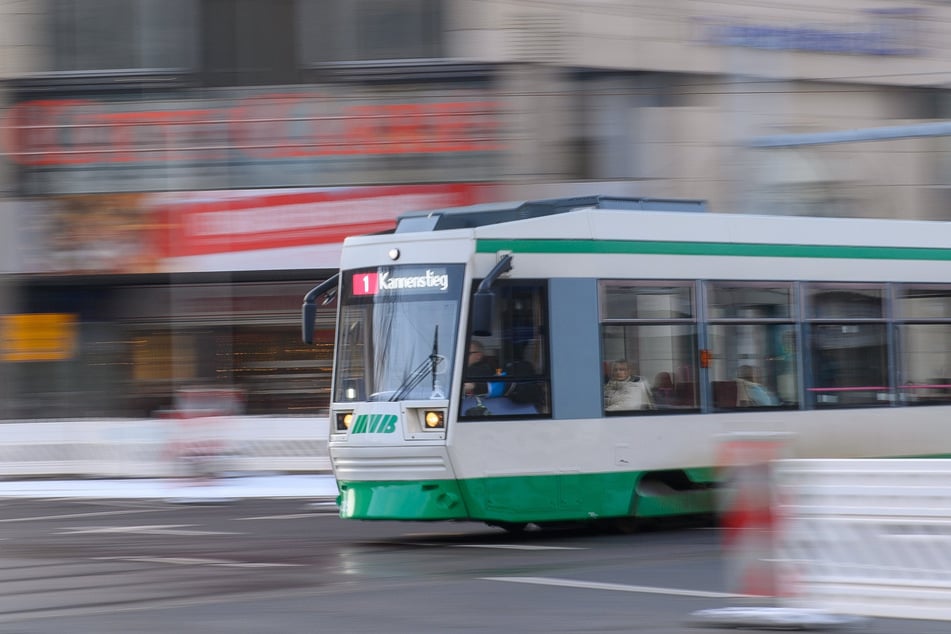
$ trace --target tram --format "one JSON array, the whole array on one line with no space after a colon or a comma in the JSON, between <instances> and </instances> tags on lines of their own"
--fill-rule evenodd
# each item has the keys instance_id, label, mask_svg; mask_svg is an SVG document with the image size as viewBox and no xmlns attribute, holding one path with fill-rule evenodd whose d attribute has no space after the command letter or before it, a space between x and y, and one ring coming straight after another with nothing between
<instances>
[{"instance_id":1,"label":"tram","mask_svg":"<svg viewBox=\"0 0 951 634\"><path fill-rule=\"evenodd\" d=\"M722 439L745 434L780 434L788 457L949 457L951 442L951 223L711 213L703 201L588 196L435 210L403 215L392 233L346 238L338 275L309 292L304 301L303 339L312 337L316 309L328 292L336 293L337 324L328 452L339 489L340 516L365 520L458 520L482 522L510 529L569 522L615 522L713 511Z\"/></svg>"}]
</instances>

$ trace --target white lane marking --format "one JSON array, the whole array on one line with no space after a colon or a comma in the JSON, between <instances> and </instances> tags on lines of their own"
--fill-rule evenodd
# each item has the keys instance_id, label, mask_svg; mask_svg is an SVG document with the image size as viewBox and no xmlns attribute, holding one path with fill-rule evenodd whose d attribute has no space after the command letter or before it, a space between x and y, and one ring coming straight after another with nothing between
<instances>
[{"instance_id":1,"label":"white lane marking","mask_svg":"<svg viewBox=\"0 0 951 634\"><path fill-rule=\"evenodd\" d=\"M605 590L640 593L710 598L740 598L746 595L696 590L687 590L681 589L592 582L564 579L537 577L482 577L486 580L573 588Z\"/></svg>"},{"instance_id":2,"label":"white lane marking","mask_svg":"<svg viewBox=\"0 0 951 634\"><path fill-rule=\"evenodd\" d=\"M546 546L536 545L504 544L461 544L459 545L452 545L452 547L459 548L484 548L497 549L520 550L532 551L537 550L587 550L587 548L579 547Z\"/></svg>"},{"instance_id":3,"label":"white lane marking","mask_svg":"<svg viewBox=\"0 0 951 634\"><path fill-rule=\"evenodd\" d=\"M113 511L108 511L81 513L66 514L42 516L18 518L0 519L1 523L36 521L58 519L69 519L74 518L139 513L159 512L164 509L158 509L153 508L149 509L136 509Z\"/></svg>"},{"instance_id":4,"label":"white lane marking","mask_svg":"<svg viewBox=\"0 0 951 634\"><path fill-rule=\"evenodd\" d=\"M311 518L322 517L323 515L313 512L307 513L287 514L281 515L259 516L250 517L234 518L239 521L256 520L288 519L305 518Z\"/></svg>"},{"instance_id":5,"label":"white lane marking","mask_svg":"<svg viewBox=\"0 0 951 634\"><path fill-rule=\"evenodd\" d=\"M62 528L59 533L64 535L73 534L117 533L130 534L167 535L214 535L241 534L236 532L218 531L186 530L182 528L195 525L145 525L143 526L127 526L123 527L107 526L81 527Z\"/></svg>"},{"instance_id":6,"label":"white lane marking","mask_svg":"<svg viewBox=\"0 0 951 634\"><path fill-rule=\"evenodd\" d=\"M203 558L167 557L152 557L143 556L139 557L98 557L93 559L101 560L122 561L149 563L159 563L177 565L203 565L225 567L258 568L269 567L295 567L304 565L305 564L260 562L244 562Z\"/></svg>"},{"instance_id":7,"label":"white lane marking","mask_svg":"<svg viewBox=\"0 0 951 634\"><path fill-rule=\"evenodd\" d=\"M440 532L412 532L410 533L405 533L400 537L408 539L433 538L445 538L458 537L462 533Z\"/></svg>"}]
</instances>

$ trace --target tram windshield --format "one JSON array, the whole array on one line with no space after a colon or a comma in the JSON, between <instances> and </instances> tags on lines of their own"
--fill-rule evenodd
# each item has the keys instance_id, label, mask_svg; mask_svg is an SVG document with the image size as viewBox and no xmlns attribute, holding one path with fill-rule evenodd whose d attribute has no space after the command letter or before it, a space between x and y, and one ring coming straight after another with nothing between
<instances>
[{"instance_id":1,"label":"tram windshield","mask_svg":"<svg viewBox=\"0 0 951 634\"><path fill-rule=\"evenodd\" d=\"M463 275L463 265L398 265L348 271L343 274L335 375L334 398L335 402L420 400L447 398L452 379L453 362L460 309Z\"/></svg>"}]
</instances>

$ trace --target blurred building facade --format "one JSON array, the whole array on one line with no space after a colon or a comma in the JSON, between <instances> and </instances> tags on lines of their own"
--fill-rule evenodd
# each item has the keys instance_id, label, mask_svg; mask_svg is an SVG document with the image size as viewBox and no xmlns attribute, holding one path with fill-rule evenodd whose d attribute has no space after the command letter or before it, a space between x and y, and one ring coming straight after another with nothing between
<instances>
[{"instance_id":1,"label":"blurred building facade","mask_svg":"<svg viewBox=\"0 0 951 634\"><path fill-rule=\"evenodd\" d=\"M946 0L807 2L600 1L575 3L515 0L10 0L0 3L0 237L0 418L154 415L175 406L176 393L225 387L240 395L247 414L315 414L327 407L333 324L322 322L316 348L300 345L298 313L302 294L333 269L343 236L387 229L402 211L483 201L591 193L708 199L715 211L951 220L951 138L937 135L875 141L875 129L927 125L951 119L951 3ZM788 146L757 143L770 136L864 129L867 141Z\"/></svg>"}]
</instances>

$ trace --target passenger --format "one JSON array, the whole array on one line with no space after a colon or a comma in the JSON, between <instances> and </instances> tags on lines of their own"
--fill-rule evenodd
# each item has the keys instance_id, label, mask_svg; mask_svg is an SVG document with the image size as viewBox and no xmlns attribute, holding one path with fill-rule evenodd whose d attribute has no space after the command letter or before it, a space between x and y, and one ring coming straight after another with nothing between
<instances>
[{"instance_id":1,"label":"passenger","mask_svg":"<svg viewBox=\"0 0 951 634\"><path fill-rule=\"evenodd\" d=\"M766 387L759 382L756 369L750 365L743 365L738 368L737 375L737 401L739 406L756 407L777 406L781 404L779 398Z\"/></svg>"},{"instance_id":2,"label":"passenger","mask_svg":"<svg viewBox=\"0 0 951 634\"><path fill-rule=\"evenodd\" d=\"M484 357L484 347L481 342L474 339L470 341L466 373L466 378L472 378L491 377L495 375L496 371ZM489 387L487 382L484 381L480 382L468 382L464 384L464 394L468 396L476 395L483 396L489 394Z\"/></svg>"},{"instance_id":3,"label":"passenger","mask_svg":"<svg viewBox=\"0 0 951 634\"><path fill-rule=\"evenodd\" d=\"M623 411L649 409L654 408L650 387L642 377L631 374L630 365L624 358L613 362L611 368L611 375L604 389L605 411Z\"/></svg>"},{"instance_id":4,"label":"passenger","mask_svg":"<svg viewBox=\"0 0 951 634\"><path fill-rule=\"evenodd\" d=\"M655 402L659 407L672 407L675 403L675 392L673 380L670 372L663 371L656 374L652 386L652 395Z\"/></svg>"}]
</instances>

